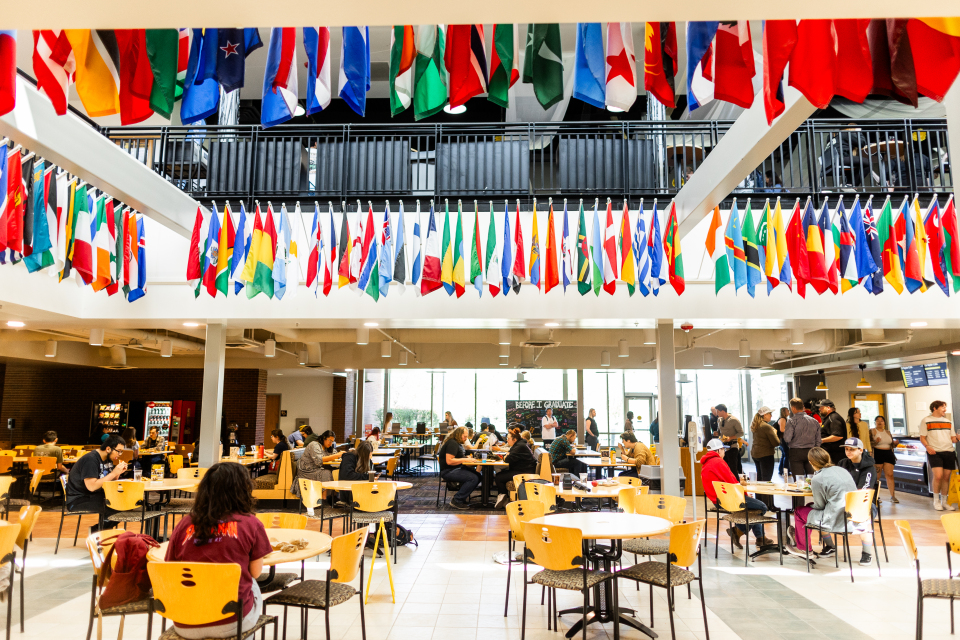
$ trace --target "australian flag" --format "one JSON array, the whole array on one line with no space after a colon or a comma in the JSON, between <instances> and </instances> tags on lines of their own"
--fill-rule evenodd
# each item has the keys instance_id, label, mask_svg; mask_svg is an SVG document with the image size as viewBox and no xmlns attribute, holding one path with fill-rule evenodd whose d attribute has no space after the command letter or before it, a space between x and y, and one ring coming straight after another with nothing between
<instances>
[{"instance_id":1,"label":"australian flag","mask_svg":"<svg viewBox=\"0 0 960 640\"><path fill-rule=\"evenodd\" d=\"M874 266L882 265L882 257L877 228L868 203L863 209L863 223L870 252ZM878 269L862 279L862 284L867 290L875 295L879 295L883 290L883 276L882 269Z\"/></svg>"}]
</instances>

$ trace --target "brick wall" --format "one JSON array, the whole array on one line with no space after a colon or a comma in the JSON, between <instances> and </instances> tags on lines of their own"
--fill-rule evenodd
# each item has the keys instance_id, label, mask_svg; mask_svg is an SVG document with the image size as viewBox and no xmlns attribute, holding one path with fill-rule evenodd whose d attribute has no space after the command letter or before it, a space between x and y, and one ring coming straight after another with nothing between
<instances>
[{"instance_id":1,"label":"brick wall","mask_svg":"<svg viewBox=\"0 0 960 640\"><path fill-rule=\"evenodd\" d=\"M10 436L14 444L39 442L44 431L55 429L62 443L79 444L86 442L89 437L92 402L141 402L155 400L183 400L196 402L195 424L199 427L202 411L201 402L203 369L137 369L118 371L90 368L34 366L29 364L7 363L0 380L0 425L5 426L7 418L16 418L16 429L13 433L0 432L0 436ZM228 420L240 423L242 442L262 442L265 411L266 371L254 369L227 369L225 373L223 412Z\"/></svg>"}]
</instances>

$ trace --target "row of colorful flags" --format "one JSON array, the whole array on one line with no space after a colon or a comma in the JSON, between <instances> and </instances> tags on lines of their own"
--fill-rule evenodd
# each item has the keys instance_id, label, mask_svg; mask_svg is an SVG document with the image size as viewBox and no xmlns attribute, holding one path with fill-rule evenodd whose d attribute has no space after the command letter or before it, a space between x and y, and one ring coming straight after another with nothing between
<instances>
[{"instance_id":1,"label":"row of colorful flags","mask_svg":"<svg viewBox=\"0 0 960 640\"><path fill-rule=\"evenodd\" d=\"M17 264L22 262L30 273L46 270L61 282L74 274L78 285L89 286L95 291L105 290L111 296L119 292L130 302L143 297L147 290L145 229L142 215L112 198L38 158L32 153L23 155L19 146L10 151L4 146L0 154L0 264Z\"/></svg>"},{"instance_id":2,"label":"row of colorful flags","mask_svg":"<svg viewBox=\"0 0 960 640\"><path fill-rule=\"evenodd\" d=\"M309 227L298 202L291 217L283 204L278 215L269 202L264 216L259 204L249 216L242 203L235 217L228 202L220 213L215 203L209 214L198 208L191 237L186 277L198 297L204 288L211 297L228 296L232 281L234 296L244 290L248 299L262 293L269 298L295 296L302 276L315 297L347 286L376 299L388 295L392 283L403 289L409 283L420 296L442 289L449 295L462 296L471 283L481 297L485 288L490 296L517 294L524 281L547 293L562 283L564 291L573 286L582 295L603 290L612 295L621 281L631 294L658 295L661 286L669 283L679 296L685 288L676 206L672 203L664 212L666 220L661 234L661 214L656 205L645 210L642 203L634 215L625 204L616 225L613 204L608 200L604 219L597 200L594 205L592 230L588 230L583 202L573 217L564 204L559 247L552 201L548 208L545 253L541 253L536 202L533 209L532 236L528 254L521 224L519 201L513 212L505 201L500 234L497 229L497 214L491 201L485 243L481 233L481 215L475 201L472 239L465 238L463 205L459 202L454 220L446 204L441 218L431 201L429 213L422 217L418 200L409 243L402 200L395 220L387 202L381 218L369 204L365 218L358 200L355 218L342 213L338 233L332 203L324 214L316 202ZM306 261L305 273L301 273L302 258Z\"/></svg>"},{"instance_id":3,"label":"row of colorful flags","mask_svg":"<svg viewBox=\"0 0 960 640\"><path fill-rule=\"evenodd\" d=\"M888 195L878 211L873 207L872 196L863 204L857 195L848 213L841 199L832 210L826 200L817 212L809 198L802 207L798 198L786 222L779 197L771 207L769 198L755 217L749 199L742 215L735 200L725 223L718 208L714 210L707 236L706 249L714 265L715 292L732 283L736 292L746 285L749 296L754 297L758 286L766 285L767 293L782 285L804 297L808 285L818 293L844 293L858 285L876 295L884 291L884 282L897 293L924 291L936 285L949 297L951 281L954 293L960 292L960 238L955 204L952 194L942 210L935 195L924 212L916 195L911 202L906 196L899 206L894 206Z\"/></svg>"}]
</instances>

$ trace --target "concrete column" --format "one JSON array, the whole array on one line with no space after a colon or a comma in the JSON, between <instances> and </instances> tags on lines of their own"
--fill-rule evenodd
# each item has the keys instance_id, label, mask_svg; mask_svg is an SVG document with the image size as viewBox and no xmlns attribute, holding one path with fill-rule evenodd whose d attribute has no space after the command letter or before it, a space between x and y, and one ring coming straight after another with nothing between
<instances>
[{"instance_id":1,"label":"concrete column","mask_svg":"<svg viewBox=\"0 0 960 640\"><path fill-rule=\"evenodd\" d=\"M226 337L226 326L222 324L207 324L204 357L204 371L202 393L199 451L196 456L200 467L208 468L219 461L219 445L223 397Z\"/></svg>"},{"instance_id":2,"label":"concrete column","mask_svg":"<svg viewBox=\"0 0 960 640\"><path fill-rule=\"evenodd\" d=\"M578 421L577 423L578 437L579 442L584 442L585 432L585 422L587 409L584 400L584 378L582 369L577 369L577 401Z\"/></svg>"},{"instance_id":3,"label":"concrete column","mask_svg":"<svg viewBox=\"0 0 960 640\"><path fill-rule=\"evenodd\" d=\"M958 420L960 420L960 356L956 356L948 353L947 358L947 365L949 381L949 397L948 410L952 415L954 426L954 430L957 431L958 425ZM960 444L957 444L957 450L960 451Z\"/></svg>"},{"instance_id":4,"label":"concrete column","mask_svg":"<svg viewBox=\"0 0 960 640\"><path fill-rule=\"evenodd\" d=\"M679 480L680 470L678 428L680 420L677 404L677 386L675 376L675 360L674 329L672 319L659 319L657 323L657 344L656 349L658 380L658 404L660 439L657 450L662 466L662 494L680 496L680 484ZM688 477L687 482L693 481Z\"/></svg>"},{"instance_id":5,"label":"concrete column","mask_svg":"<svg viewBox=\"0 0 960 640\"><path fill-rule=\"evenodd\" d=\"M948 141L952 149L958 149L956 145L960 145L960 84L954 82L953 86L947 92L943 102L945 109L948 128ZM956 181L954 184L954 195L960 194L960 190ZM960 409L956 412L960 415Z\"/></svg>"},{"instance_id":6,"label":"concrete column","mask_svg":"<svg viewBox=\"0 0 960 640\"><path fill-rule=\"evenodd\" d=\"M358 369L357 374L355 401L356 402L354 415L355 419L354 428L354 438L359 437L364 437L364 390L366 374L364 369Z\"/></svg>"}]
</instances>

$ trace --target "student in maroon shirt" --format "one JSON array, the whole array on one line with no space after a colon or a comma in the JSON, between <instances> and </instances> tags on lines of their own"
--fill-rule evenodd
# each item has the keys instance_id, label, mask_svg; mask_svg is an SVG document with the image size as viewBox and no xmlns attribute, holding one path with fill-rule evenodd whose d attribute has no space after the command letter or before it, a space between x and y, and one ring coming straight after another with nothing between
<instances>
[{"instance_id":1,"label":"student in maroon shirt","mask_svg":"<svg viewBox=\"0 0 960 640\"><path fill-rule=\"evenodd\" d=\"M236 462L217 463L208 469L199 485L193 510L179 522L172 535L167 550L165 560L239 564L241 568L239 591L243 606L243 620L242 627L245 632L254 626L262 609L262 598L254 577L261 575L264 557L272 551L264 526L255 516L251 481L247 470ZM183 638L195 639L235 637L237 616L233 615L211 624L198 626L174 624L177 632Z\"/></svg>"}]
</instances>

